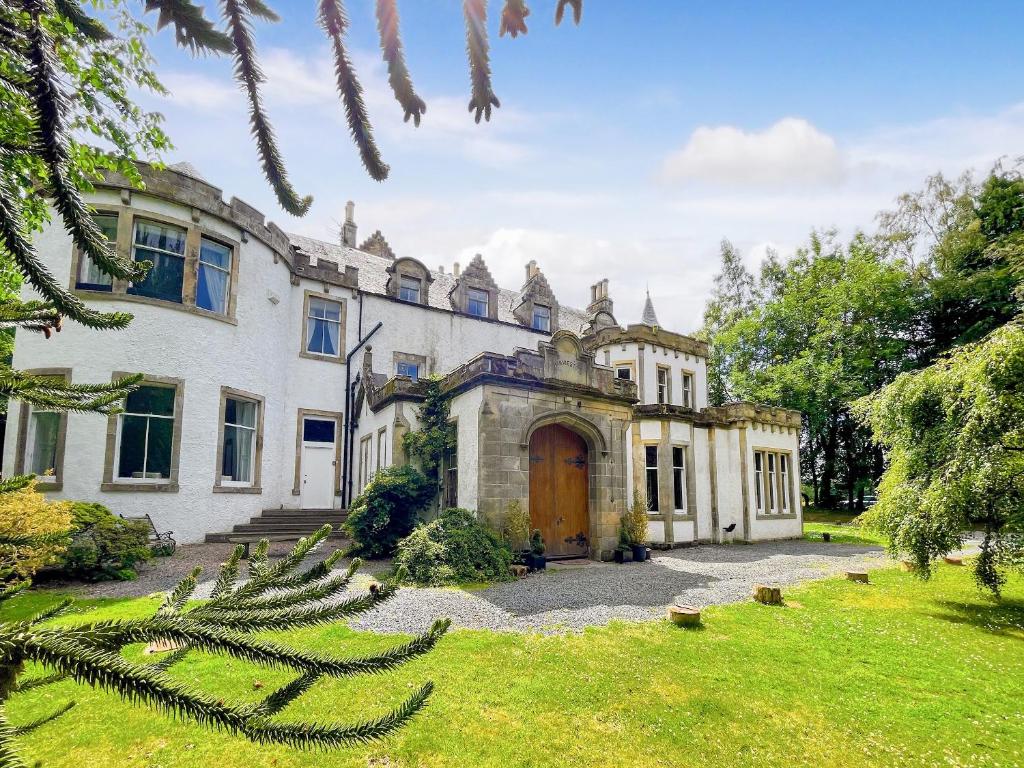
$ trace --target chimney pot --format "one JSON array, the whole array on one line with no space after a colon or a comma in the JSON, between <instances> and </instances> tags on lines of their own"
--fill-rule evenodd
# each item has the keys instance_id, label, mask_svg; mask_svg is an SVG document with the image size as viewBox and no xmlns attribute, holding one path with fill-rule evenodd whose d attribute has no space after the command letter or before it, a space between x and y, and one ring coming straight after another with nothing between
<instances>
[{"instance_id":1,"label":"chimney pot","mask_svg":"<svg viewBox=\"0 0 1024 768\"><path fill-rule=\"evenodd\" d=\"M602 280L602 297L608 297L608 292L609 280L606 278Z\"/></svg>"},{"instance_id":2,"label":"chimney pot","mask_svg":"<svg viewBox=\"0 0 1024 768\"><path fill-rule=\"evenodd\" d=\"M598 284L593 284L591 287L591 303L595 302L597 298Z\"/></svg>"},{"instance_id":3,"label":"chimney pot","mask_svg":"<svg viewBox=\"0 0 1024 768\"><path fill-rule=\"evenodd\" d=\"M443 265L438 266L438 270L439 274L445 274L445 270Z\"/></svg>"},{"instance_id":4,"label":"chimney pot","mask_svg":"<svg viewBox=\"0 0 1024 768\"><path fill-rule=\"evenodd\" d=\"M456 261L453 265L453 274L455 277L459 277L461 273L460 263Z\"/></svg>"},{"instance_id":5,"label":"chimney pot","mask_svg":"<svg viewBox=\"0 0 1024 768\"><path fill-rule=\"evenodd\" d=\"M346 203L345 210L346 218L342 227L341 240L343 245L353 248L357 248L357 226L354 220L354 202L350 200Z\"/></svg>"},{"instance_id":6,"label":"chimney pot","mask_svg":"<svg viewBox=\"0 0 1024 768\"><path fill-rule=\"evenodd\" d=\"M346 222L354 222L354 202L350 200L346 203L345 211L346 209Z\"/></svg>"}]
</instances>

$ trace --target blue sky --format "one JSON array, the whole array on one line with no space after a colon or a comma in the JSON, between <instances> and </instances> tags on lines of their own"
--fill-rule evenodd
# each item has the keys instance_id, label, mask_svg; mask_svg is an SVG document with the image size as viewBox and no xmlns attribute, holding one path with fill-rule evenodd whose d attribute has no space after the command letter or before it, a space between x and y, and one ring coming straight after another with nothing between
<instances>
[{"instance_id":1,"label":"blue sky","mask_svg":"<svg viewBox=\"0 0 1024 768\"><path fill-rule=\"evenodd\" d=\"M838 227L844 235L873 226L873 215L935 172L985 171L1000 157L1024 154L1024 50L1019 44L1024 4L1017 2L698 2L586 0L582 26L552 26L554 0L530 1L529 35L514 40L496 37L501 0L490 2L493 83L502 105L489 124L475 125L466 110L469 91L460 0L399 0L407 59L417 89L429 105L421 128L403 124L378 55L372 0L348 0L353 51L390 179L380 185L366 177L347 134L313 1L273 3L284 21L257 26L257 39L268 78L266 99L295 188L316 198L309 216L295 220L279 209L262 178L248 131L244 100L231 81L228 59L190 60L164 31L153 45L160 75L174 96L146 102L163 113L176 148L166 159L192 161L212 183L258 207L287 230L334 240L346 199L354 199L361 238L380 228L397 253L447 267L481 252L501 284L518 288L526 261L536 258L564 304L585 305L591 282L607 277L619 322L637 322L648 284L663 325L687 332L698 328L723 236L737 244L755 267L767 246L790 254L813 228Z\"/></svg>"}]
</instances>

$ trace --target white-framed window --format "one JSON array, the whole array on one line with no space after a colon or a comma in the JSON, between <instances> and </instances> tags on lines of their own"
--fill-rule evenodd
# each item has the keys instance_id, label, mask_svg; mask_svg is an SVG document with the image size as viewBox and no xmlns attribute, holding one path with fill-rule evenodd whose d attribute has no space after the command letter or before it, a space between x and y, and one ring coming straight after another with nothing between
<instances>
[{"instance_id":1,"label":"white-framed window","mask_svg":"<svg viewBox=\"0 0 1024 768\"><path fill-rule=\"evenodd\" d=\"M387 465L386 451L387 431L387 427L378 430L377 449L377 460L376 471L379 472Z\"/></svg>"},{"instance_id":2,"label":"white-framed window","mask_svg":"<svg viewBox=\"0 0 1024 768\"><path fill-rule=\"evenodd\" d=\"M308 302L308 309L306 339L306 351L311 354L321 355L329 357L340 357L342 307L340 303L311 296Z\"/></svg>"},{"instance_id":3,"label":"white-framed window","mask_svg":"<svg viewBox=\"0 0 1024 768\"><path fill-rule=\"evenodd\" d=\"M142 219L136 219L134 224L133 247L133 258L135 262L151 261L153 264L143 281L130 285L128 293L178 303L182 303L182 295L185 259L186 230L184 228Z\"/></svg>"},{"instance_id":4,"label":"white-framed window","mask_svg":"<svg viewBox=\"0 0 1024 768\"><path fill-rule=\"evenodd\" d=\"M83 253L80 257L78 265L78 274L76 278L76 287L83 290L104 291L108 292L112 290L113 278L109 275L101 271L94 261L87 255ZM93 213L92 218L109 243L113 244L117 241L118 213Z\"/></svg>"},{"instance_id":5,"label":"white-framed window","mask_svg":"<svg viewBox=\"0 0 1024 768\"><path fill-rule=\"evenodd\" d=\"M419 364L412 362L400 360L396 362L396 371L397 375L406 376L410 378L414 381L418 381L419 369Z\"/></svg>"},{"instance_id":6,"label":"white-framed window","mask_svg":"<svg viewBox=\"0 0 1024 768\"><path fill-rule=\"evenodd\" d=\"M401 275L399 287L399 299L405 301L415 303L420 303L421 287L421 279L405 275Z\"/></svg>"},{"instance_id":7,"label":"white-framed window","mask_svg":"<svg viewBox=\"0 0 1024 768\"><path fill-rule=\"evenodd\" d=\"M658 452L658 447L653 445L645 446L645 477L646 483L647 505L648 511L655 512L659 511Z\"/></svg>"},{"instance_id":8,"label":"white-framed window","mask_svg":"<svg viewBox=\"0 0 1024 768\"><path fill-rule=\"evenodd\" d=\"M764 514L764 476L765 454L761 451L755 451L754 456L755 492L756 511L760 514Z\"/></svg>"},{"instance_id":9,"label":"white-framed window","mask_svg":"<svg viewBox=\"0 0 1024 768\"><path fill-rule=\"evenodd\" d=\"M25 450L25 472L36 475L40 483L56 481L58 444L60 432L61 414L57 412L36 409L26 405L29 411Z\"/></svg>"},{"instance_id":10,"label":"white-framed window","mask_svg":"<svg viewBox=\"0 0 1024 768\"><path fill-rule=\"evenodd\" d=\"M372 476L372 434L364 437L360 440L360 453L359 480L360 490L365 488Z\"/></svg>"},{"instance_id":11,"label":"white-framed window","mask_svg":"<svg viewBox=\"0 0 1024 768\"><path fill-rule=\"evenodd\" d=\"M532 327L533 329L545 332L550 332L551 326L551 308L545 305L533 304Z\"/></svg>"},{"instance_id":12,"label":"white-framed window","mask_svg":"<svg viewBox=\"0 0 1024 768\"><path fill-rule=\"evenodd\" d=\"M776 471L776 467L777 455L769 452L767 455L767 476L766 480L767 492L766 496L768 510L773 513L777 511L777 497L776 484L777 480Z\"/></svg>"},{"instance_id":13,"label":"white-framed window","mask_svg":"<svg viewBox=\"0 0 1024 768\"><path fill-rule=\"evenodd\" d=\"M489 294L487 291L473 288L467 288L467 310L470 315L484 318L489 317Z\"/></svg>"},{"instance_id":14,"label":"white-framed window","mask_svg":"<svg viewBox=\"0 0 1024 768\"><path fill-rule=\"evenodd\" d=\"M226 315L228 311L230 292L230 283L232 264L232 248L207 237L201 237L196 292L196 307L216 313Z\"/></svg>"},{"instance_id":15,"label":"white-framed window","mask_svg":"<svg viewBox=\"0 0 1024 768\"><path fill-rule=\"evenodd\" d=\"M253 485L255 472L254 472L257 449L257 432L259 412L259 403L235 397L227 396L224 401L223 444L221 460L221 485Z\"/></svg>"},{"instance_id":16,"label":"white-framed window","mask_svg":"<svg viewBox=\"0 0 1024 768\"><path fill-rule=\"evenodd\" d=\"M685 451L684 447L678 446L673 446L672 451L673 493L674 511L685 513L687 509L686 470L685 459Z\"/></svg>"},{"instance_id":17,"label":"white-framed window","mask_svg":"<svg viewBox=\"0 0 1024 768\"><path fill-rule=\"evenodd\" d=\"M175 421L174 414L176 391L174 387L152 384L142 384L127 396L124 411L117 416L117 454L115 463L117 480L139 482L157 482L169 480L171 472Z\"/></svg>"},{"instance_id":18,"label":"white-framed window","mask_svg":"<svg viewBox=\"0 0 1024 768\"><path fill-rule=\"evenodd\" d=\"M688 408L694 408L693 387L693 374L688 372L682 372L681 376L682 388L682 397L681 406Z\"/></svg>"},{"instance_id":19,"label":"white-framed window","mask_svg":"<svg viewBox=\"0 0 1024 768\"><path fill-rule=\"evenodd\" d=\"M657 372L657 404L666 404L670 403L670 378L669 369L658 365Z\"/></svg>"},{"instance_id":20,"label":"white-framed window","mask_svg":"<svg viewBox=\"0 0 1024 768\"><path fill-rule=\"evenodd\" d=\"M616 378L628 381L632 380L632 370L631 366L617 366L615 369Z\"/></svg>"},{"instance_id":21,"label":"white-framed window","mask_svg":"<svg viewBox=\"0 0 1024 768\"><path fill-rule=\"evenodd\" d=\"M779 490L780 510L782 514L787 514L789 510L790 493L789 488L789 458L787 454L779 454Z\"/></svg>"}]
</instances>

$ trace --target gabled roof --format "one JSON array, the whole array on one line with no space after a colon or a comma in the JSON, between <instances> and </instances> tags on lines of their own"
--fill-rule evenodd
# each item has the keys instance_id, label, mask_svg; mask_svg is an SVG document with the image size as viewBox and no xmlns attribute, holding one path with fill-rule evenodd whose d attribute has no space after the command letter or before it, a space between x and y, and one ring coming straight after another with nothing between
<instances>
[{"instance_id":1,"label":"gabled roof","mask_svg":"<svg viewBox=\"0 0 1024 768\"><path fill-rule=\"evenodd\" d=\"M337 263L340 272L348 265L358 269L359 289L368 293L387 297L388 267L394 264L392 259L338 244L328 243L312 238L295 234L288 234L291 244L308 257ZM430 270L433 283L428 295L428 307L453 313L449 296L456 286L458 278L448 273ZM559 305L559 327L571 330L581 336L590 321L584 310ZM498 313L497 320L523 327L513 314L519 295L518 291L498 288Z\"/></svg>"}]
</instances>

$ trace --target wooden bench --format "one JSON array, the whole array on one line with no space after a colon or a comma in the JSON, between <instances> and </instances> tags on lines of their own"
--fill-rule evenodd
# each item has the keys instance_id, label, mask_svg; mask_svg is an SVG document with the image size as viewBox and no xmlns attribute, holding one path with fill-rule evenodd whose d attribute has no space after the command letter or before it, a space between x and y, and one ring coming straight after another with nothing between
<instances>
[{"instance_id":1,"label":"wooden bench","mask_svg":"<svg viewBox=\"0 0 1024 768\"><path fill-rule=\"evenodd\" d=\"M148 513L141 516L130 516L120 515L121 518L127 521L145 523L149 529L149 539L151 549L158 550L166 550L167 555L173 554L176 549L176 542L173 536L173 531L160 532L156 527Z\"/></svg>"}]
</instances>

